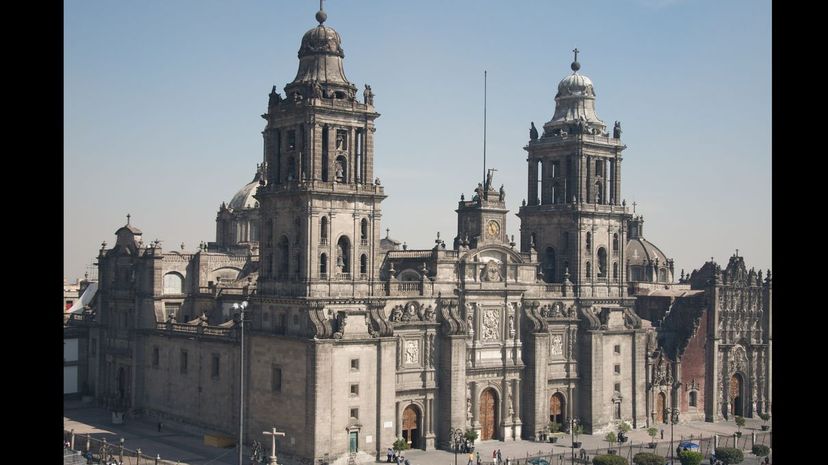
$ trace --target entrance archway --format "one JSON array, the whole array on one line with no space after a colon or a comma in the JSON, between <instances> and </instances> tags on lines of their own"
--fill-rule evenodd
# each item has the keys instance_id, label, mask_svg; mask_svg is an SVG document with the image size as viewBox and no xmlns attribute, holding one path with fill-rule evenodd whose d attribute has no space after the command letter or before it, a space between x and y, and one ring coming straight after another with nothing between
<instances>
[{"instance_id":1,"label":"entrance archway","mask_svg":"<svg viewBox=\"0 0 828 465\"><path fill-rule=\"evenodd\" d=\"M663 423L667 423L667 419L665 413L666 397L664 393L658 393L656 399L656 421Z\"/></svg>"},{"instance_id":2,"label":"entrance archway","mask_svg":"<svg viewBox=\"0 0 828 465\"><path fill-rule=\"evenodd\" d=\"M420 417L419 409L414 405L410 405L403 410L402 425L402 436L407 442L410 448L419 448L420 437L419 433Z\"/></svg>"},{"instance_id":3,"label":"entrance archway","mask_svg":"<svg viewBox=\"0 0 828 465\"><path fill-rule=\"evenodd\" d=\"M736 416L744 416L743 399L744 401L743 390L743 380L741 374L735 373L730 380L730 391L731 413Z\"/></svg>"},{"instance_id":4,"label":"entrance archway","mask_svg":"<svg viewBox=\"0 0 828 465\"><path fill-rule=\"evenodd\" d=\"M551 396L550 401L550 422L554 423L558 423L562 426L565 425L565 401L563 395L560 393L556 393Z\"/></svg>"},{"instance_id":5,"label":"entrance archway","mask_svg":"<svg viewBox=\"0 0 828 465\"><path fill-rule=\"evenodd\" d=\"M496 391L492 388L488 388L481 393L479 411L479 418L481 425L481 440L488 440L496 438L497 413L498 399Z\"/></svg>"}]
</instances>

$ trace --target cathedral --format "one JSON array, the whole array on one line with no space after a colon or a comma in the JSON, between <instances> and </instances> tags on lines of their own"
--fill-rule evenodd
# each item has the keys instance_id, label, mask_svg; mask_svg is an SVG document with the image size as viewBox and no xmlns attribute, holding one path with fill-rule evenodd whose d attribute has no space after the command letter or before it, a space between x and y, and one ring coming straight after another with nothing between
<instances>
[{"instance_id":1,"label":"cathedral","mask_svg":"<svg viewBox=\"0 0 828 465\"><path fill-rule=\"evenodd\" d=\"M268 99L263 135L264 155L251 182L218 209L215 242L201 244L197 251L163 250L158 241L148 242L129 217L110 248L103 242L98 257L98 291L92 303L65 324L86 332L86 391L114 412L178 421L231 437L238 433L240 401L243 397L245 444L274 427L287 435L277 443L281 462L379 456L399 437L419 449L449 448L451 429L475 430L482 441L540 440L555 422L565 431L578 423L589 433L608 431L624 420L637 429L667 423L673 418L717 422L771 411L771 275L746 268L744 258L735 253L724 268L711 260L689 274L676 277L673 260L644 236L644 217L634 215L621 199L623 145L620 122L610 128L597 116L594 83L579 70L578 54L558 86L553 115L540 129L531 124L526 150L528 194L518 212L520 240L508 236L504 186L495 187L492 170L474 189L474 195L457 203L457 232L449 246L438 237L432 249L412 250L381 234L384 190L374 166L377 110L370 85L361 90L345 77L342 39L320 8L315 25L301 38L297 76L279 92L274 85ZM247 302L242 346L237 303Z\"/></svg>"}]
</instances>

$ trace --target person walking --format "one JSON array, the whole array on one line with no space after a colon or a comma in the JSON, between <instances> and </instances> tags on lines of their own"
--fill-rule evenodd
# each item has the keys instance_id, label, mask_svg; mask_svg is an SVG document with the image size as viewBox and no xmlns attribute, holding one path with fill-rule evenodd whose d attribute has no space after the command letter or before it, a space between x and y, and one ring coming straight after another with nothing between
<instances>
[{"instance_id":1,"label":"person walking","mask_svg":"<svg viewBox=\"0 0 828 465\"><path fill-rule=\"evenodd\" d=\"M391 463L392 461L392 457L394 452L392 448L390 446L387 450L387 463Z\"/></svg>"},{"instance_id":2,"label":"person walking","mask_svg":"<svg viewBox=\"0 0 828 465\"><path fill-rule=\"evenodd\" d=\"M466 465L474 465L474 454L470 452L469 451L468 458L468 464Z\"/></svg>"},{"instance_id":3,"label":"person walking","mask_svg":"<svg viewBox=\"0 0 828 465\"><path fill-rule=\"evenodd\" d=\"M502 456L501 451L498 447L496 455L497 457L497 464L500 465L502 461Z\"/></svg>"},{"instance_id":4,"label":"person walking","mask_svg":"<svg viewBox=\"0 0 828 465\"><path fill-rule=\"evenodd\" d=\"M497 465L497 450L495 449L493 449L492 454L492 460L495 465Z\"/></svg>"},{"instance_id":5,"label":"person walking","mask_svg":"<svg viewBox=\"0 0 828 465\"><path fill-rule=\"evenodd\" d=\"M478 450L476 453L476 461L477 465L481 465L481 462L480 453Z\"/></svg>"}]
</instances>

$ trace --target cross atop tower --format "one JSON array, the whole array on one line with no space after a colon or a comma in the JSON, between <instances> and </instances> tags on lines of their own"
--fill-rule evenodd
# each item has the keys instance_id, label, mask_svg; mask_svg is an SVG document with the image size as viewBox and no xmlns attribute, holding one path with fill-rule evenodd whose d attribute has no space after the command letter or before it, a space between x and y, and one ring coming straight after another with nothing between
<instances>
[{"instance_id":1,"label":"cross atop tower","mask_svg":"<svg viewBox=\"0 0 828 465\"><path fill-rule=\"evenodd\" d=\"M578 58L577 56L579 52L580 51L576 48L573 50L574 54L574 59L573 61L577 62Z\"/></svg>"},{"instance_id":2,"label":"cross atop tower","mask_svg":"<svg viewBox=\"0 0 828 465\"><path fill-rule=\"evenodd\" d=\"M635 209L637 204L638 203L634 201L632 204L633 208L633 213L635 213Z\"/></svg>"},{"instance_id":3,"label":"cross atop tower","mask_svg":"<svg viewBox=\"0 0 828 465\"><path fill-rule=\"evenodd\" d=\"M130 225L130 220L131 216L129 213L126 215L127 219L127 225Z\"/></svg>"},{"instance_id":4,"label":"cross atop tower","mask_svg":"<svg viewBox=\"0 0 828 465\"><path fill-rule=\"evenodd\" d=\"M390 236L390 228L386 228L386 234L387 232L386 238L389 238Z\"/></svg>"}]
</instances>

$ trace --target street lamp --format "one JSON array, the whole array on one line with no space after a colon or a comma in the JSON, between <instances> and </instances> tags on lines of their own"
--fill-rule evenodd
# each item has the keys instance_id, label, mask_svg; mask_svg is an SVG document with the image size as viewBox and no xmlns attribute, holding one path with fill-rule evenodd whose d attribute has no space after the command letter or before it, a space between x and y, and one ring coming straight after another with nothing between
<instances>
[{"instance_id":1,"label":"street lamp","mask_svg":"<svg viewBox=\"0 0 828 465\"><path fill-rule=\"evenodd\" d=\"M461 428L449 429L449 434L450 444L454 450L455 460L455 465L457 465L457 453L461 445L464 438L464 432Z\"/></svg>"},{"instance_id":2,"label":"street lamp","mask_svg":"<svg viewBox=\"0 0 828 465\"><path fill-rule=\"evenodd\" d=\"M248 305L248 301L242 301L241 304L235 302L232 306L233 310L237 312L238 317L238 321L240 325L240 390L239 419L239 431L238 454L238 465L243 465L243 423L244 401L244 324L245 310Z\"/></svg>"},{"instance_id":3,"label":"street lamp","mask_svg":"<svg viewBox=\"0 0 828 465\"><path fill-rule=\"evenodd\" d=\"M572 417L570 420L571 425L570 427L571 441L572 445L571 450L572 462L574 465L575 457L575 447L574 432L578 421L576 418Z\"/></svg>"},{"instance_id":4,"label":"street lamp","mask_svg":"<svg viewBox=\"0 0 828 465\"><path fill-rule=\"evenodd\" d=\"M670 461L671 465L673 464L674 458L674 452L672 448L674 436L673 435L673 428L674 424L678 423L679 419L679 410L676 408L665 408L664 410L666 414L670 416Z\"/></svg>"}]
</instances>

